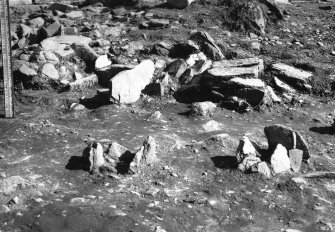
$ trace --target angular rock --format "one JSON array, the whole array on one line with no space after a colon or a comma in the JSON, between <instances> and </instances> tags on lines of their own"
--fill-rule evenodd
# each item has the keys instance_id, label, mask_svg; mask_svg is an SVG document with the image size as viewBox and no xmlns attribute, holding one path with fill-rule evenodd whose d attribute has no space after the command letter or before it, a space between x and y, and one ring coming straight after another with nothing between
<instances>
[{"instance_id":1,"label":"angular rock","mask_svg":"<svg viewBox=\"0 0 335 232\"><path fill-rule=\"evenodd\" d=\"M10 212L10 208L9 207L5 205L1 205L0 208L0 214L9 213Z\"/></svg>"},{"instance_id":2,"label":"angular rock","mask_svg":"<svg viewBox=\"0 0 335 232\"><path fill-rule=\"evenodd\" d=\"M170 24L169 20L165 19L150 19L149 22L149 27L154 28L163 28L169 26L169 22Z\"/></svg>"},{"instance_id":3,"label":"angular rock","mask_svg":"<svg viewBox=\"0 0 335 232\"><path fill-rule=\"evenodd\" d=\"M77 80L73 82L69 83L69 89L72 90L78 90L86 88L90 88L94 86L98 83L98 79L96 75L94 74L89 76L88 76L84 78Z\"/></svg>"},{"instance_id":4,"label":"angular rock","mask_svg":"<svg viewBox=\"0 0 335 232\"><path fill-rule=\"evenodd\" d=\"M52 52L48 51L44 51L46 52L43 52L43 54L46 60L51 63L56 64L58 64L60 61L58 57Z\"/></svg>"},{"instance_id":5,"label":"angular rock","mask_svg":"<svg viewBox=\"0 0 335 232\"><path fill-rule=\"evenodd\" d=\"M263 161L263 162L258 163L257 166L258 164L257 169L258 173L262 174L264 176L269 179L271 177L271 173L270 169L267 164L267 163Z\"/></svg>"},{"instance_id":6,"label":"angular rock","mask_svg":"<svg viewBox=\"0 0 335 232\"><path fill-rule=\"evenodd\" d=\"M224 56L219 47L215 42L214 40L207 32L203 31L197 31L193 33L192 32L190 39L191 40L195 42L200 48L200 49L206 56L215 61L224 59Z\"/></svg>"},{"instance_id":7,"label":"angular rock","mask_svg":"<svg viewBox=\"0 0 335 232\"><path fill-rule=\"evenodd\" d=\"M32 31L32 29L28 26L24 24L20 24L17 28L17 31L16 31L19 38L22 39L20 38L25 37L29 35Z\"/></svg>"},{"instance_id":8,"label":"angular rock","mask_svg":"<svg viewBox=\"0 0 335 232\"><path fill-rule=\"evenodd\" d=\"M114 8L111 12L113 15L122 16L126 15L128 12L128 10L123 6L118 7Z\"/></svg>"},{"instance_id":9,"label":"angular rock","mask_svg":"<svg viewBox=\"0 0 335 232\"><path fill-rule=\"evenodd\" d=\"M156 153L156 144L155 140L152 136L148 136L146 140L143 143L143 147L144 147L143 151L143 155L142 160L144 160L147 166L148 165L152 164L156 162L157 162L158 159Z\"/></svg>"},{"instance_id":10,"label":"angular rock","mask_svg":"<svg viewBox=\"0 0 335 232\"><path fill-rule=\"evenodd\" d=\"M110 145L108 153L108 156L113 158L114 159L119 159L122 155L128 151L130 150L125 147L121 145L116 142L114 142Z\"/></svg>"},{"instance_id":11,"label":"angular rock","mask_svg":"<svg viewBox=\"0 0 335 232\"><path fill-rule=\"evenodd\" d=\"M39 28L43 26L45 22L43 18L39 17L29 20L29 24L31 27L35 27Z\"/></svg>"},{"instance_id":12,"label":"angular rock","mask_svg":"<svg viewBox=\"0 0 335 232\"><path fill-rule=\"evenodd\" d=\"M133 160L130 165L132 171L137 172L133 169L136 167L138 172L144 167L155 163L159 160L156 155L156 143L154 138L150 136L148 136L146 140L143 143L143 144L140 149L136 152Z\"/></svg>"},{"instance_id":13,"label":"angular rock","mask_svg":"<svg viewBox=\"0 0 335 232\"><path fill-rule=\"evenodd\" d=\"M111 65L112 63L109 59L107 55L102 55L104 56L100 56L96 59L95 63L95 67L96 69L100 69L105 68Z\"/></svg>"},{"instance_id":14,"label":"angular rock","mask_svg":"<svg viewBox=\"0 0 335 232\"><path fill-rule=\"evenodd\" d=\"M104 31L103 29L103 34L106 36L119 37L121 36L122 30L121 26L117 26L119 27L107 27Z\"/></svg>"},{"instance_id":15,"label":"angular rock","mask_svg":"<svg viewBox=\"0 0 335 232\"><path fill-rule=\"evenodd\" d=\"M192 104L190 113L193 115L197 115L204 116L208 115L214 112L215 108L216 108L216 104L213 103L209 101L205 102L197 102Z\"/></svg>"},{"instance_id":16,"label":"angular rock","mask_svg":"<svg viewBox=\"0 0 335 232\"><path fill-rule=\"evenodd\" d=\"M300 87L307 83L307 82L313 75L313 73L301 70L283 63L276 63L271 66L273 73L279 78L291 85Z\"/></svg>"},{"instance_id":17,"label":"angular rock","mask_svg":"<svg viewBox=\"0 0 335 232\"><path fill-rule=\"evenodd\" d=\"M282 12L282 9L280 8L276 2L276 0L260 0L260 2L264 4L268 7L270 11L274 13L277 18L277 19L281 20L285 17L284 16Z\"/></svg>"},{"instance_id":18,"label":"angular rock","mask_svg":"<svg viewBox=\"0 0 335 232\"><path fill-rule=\"evenodd\" d=\"M237 59L231 60L225 60L217 61L213 62L212 67L213 68L223 68L242 67L246 67L244 68L251 67L255 67L253 68L258 69L258 72L260 72L264 71L264 60L257 57L254 57L252 58Z\"/></svg>"},{"instance_id":19,"label":"angular rock","mask_svg":"<svg viewBox=\"0 0 335 232\"><path fill-rule=\"evenodd\" d=\"M186 84L190 83L190 82L193 78L195 74L193 73L195 73L193 69L189 68L181 75L181 77L179 79L179 83L183 85Z\"/></svg>"},{"instance_id":20,"label":"angular rock","mask_svg":"<svg viewBox=\"0 0 335 232\"><path fill-rule=\"evenodd\" d=\"M62 31L62 35L77 35L78 33L78 29L75 27L63 27Z\"/></svg>"},{"instance_id":21,"label":"angular rock","mask_svg":"<svg viewBox=\"0 0 335 232\"><path fill-rule=\"evenodd\" d=\"M262 9L259 5L257 5L254 10L255 12L255 22L258 27L263 34L265 33L266 23L266 21L263 10Z\"/></svg>"},{"instance_id":22,"label":"angular rock","mask_svg":"<svg viewBox=\"0 0 335 232\"><path fill-rule=\"evenodd\" d=\"M292 171L297 172L299 172L301 168L302 160L302 153L289 153L290 163L290 164Z\"/></svg>"},{"instance_id":23,"label":"angular rock","mask_svg":"<svg viewBox=\"0 0 335 232\"><path fill-rule=\"evenodd\" d=\"M293 130L290 128L286 126L278 124L271 126L264 127L264 131L268 141L270 151L273 152L277 145L280 144L284 146L287 150L293 149ZM299 132L295 132L296 134L296 148L302 150L303 150L303 159L306 160L310 158L310 154L309 149L307 144Z\"/></svg>"},{"instance_id":24,"label":"angular rock","mask_svg":"<svg viewBox=\"0 0 335 232\"><path fill-rule=\"evenodd\" d=\"M131 64L126 65L118 64L113 64L104 68L98 69L95 70L96 75L98 76L99 84L104 87L108 87L110 79L112 79L114 76L123 71L130 70L134 68L135 68L135 66Z\"/></svg>"},{"instance_id":25,"label":"angular rock","mask_svg":"<svg viewBox=\"0 0 335 232\"><path fill-rule=\"evenodd\" d=\"M87 108L83 105L78 103L73 103L72 105L71 103L70 109L72 110L79 111L84 110Z\"/></svg>"},{"instance_id":26,"label":"angular rock","mask_svg":"<svg viewBox=\"0 0 335 232\"><path fill-rule=\"evenodd\" d=\"M260 51L261 49L261 43L254 41L256 42L252 42L251 45L251 49L255 50L256 51Z\"/></svg>"},{"instance_id":27,"label":"angular rock","mask_svg":"<svg viewBox=\"0 0 335 232\"><path fill-rule=\"evenodd\" d=\"M47 64L44 64L41 70L41 74L49 78L54 80L58 80L59 78L59 74L57 70L54 65L50 63L45 63Z\"/></svg>"},{"instance_id":28,"label":"angular rock","mask_svg":"<svg viewBox=\"0 0 335 232\"><path fill-rule=\"evenodd\" d=\"M187 7L193 2L196 0L168 0L167 3L170 7L181 9L183 9Z\"/></svg>"},{"instance_id":29,"label":"angular rock","mask_svg":"<svg viewBox=\"0 0 335 232\"><path fill-rule=\"evenodd\" d=\"M196 64L197 61L201 60L206 61L207 59L207 57L201 52L202 53L192 54L190 55L186 61L187 65L190 67L191 67Z\"/></svg>"},{"instance_id":30,"label":"angular rock","mask_svg":"<svg viewBox=\"0 0 335 232\"><path fill-rule=\"evenodd\" d=\"M266 86L266 90L269 94L269 95L271 98L273 102L277 103L281 103L281 99L276 95L271 86Z\"/></svg>"},{"instance_id":31,"label":"angular rock","mask_svg":"<svg viewBox=\"0 0 335 232\"><path fill-rule=\"evenodd\" d=\"M255 156L253 157L259 156L258 152L257 151L251 142L248 138L249 137L244 136L240 142L238 147L236 153L237 162L240 163L247 157L250 156Z\"/></svg>"},{"instance_id":32,"label":"angular rock","mask_svg":"<svg viewBox=\"0 0 335 232\"><path fill-rule=\"evenodd\" d=\"M55 22L51 24L46 27L44 27L41 29L45 31L44 33L46 34L47 38L50 37L57 35L61 34L60 33L61 24L59 22L55 21Z\"/></svg>"},{"instance_id":33,"label":"angular rock","mask_svg":"<svg viewBox=\"0 0 335 232\"><path fill-rule=\"evenodd\" d=\"M238 169L243 172L257 172L258 170L258 165L261 161L259 157L255 156L248 156L244 158L242 162L238 165Z\"/></svg>"},{"instance_id":34,"label":"angular rock","mask_svg":"<svg viewBox=\"0 0 335 232\"><path fill-rule=\"evenodd\" d=\"M293 93L295 92L295 90L285 83L276 77L274 77L273 81L275 85L276 89L281 90L279 91Z\"/></svg>"},{"instance_id":35,"label":"angular rock","mask_svg":"<svg viewBox=\"0 0 335 232\"><path fill-rule=\"evenodd\" d=\"M289 171L291 167L290 164L290 160L288 156L287 150L283 145L279 144L277 144L276 148L274 151L274 152L271 157L271 166L275 174L283 173L284 172Z\"/></svg>"},{"instance_id":36,"label":"angular rock","mask_svg":"<svg viewBox=\"0 0 335 232\"><path fill-rule=\"evenodd\" d=\"M103 154L103 146L99 143L96 142L92 143L90 147L89 158L89 171L93 173L100 173L100 171L99 169L105 165L105 160Z\"/></svg>"},{"instance_id":37,"label":"angular rock","mask_svg":"<svg viewBox=\"0 0 335 232\"><path fill-rule=\"evenodd\" d=\"M170 76L174 77L178 80L183 73L185 72L188 67L186 63L183 59L176 59L168 65L164 71L168 73Z\"/></svg>"},{"instance_id":38,"label":"angular rock","mask_svg":"<svg viewBox=\"0 0 335 232\"><path fill-rule=\"evenodd\" d=\"M200 74L204 72L210 68L212 64L212 61L210 60L198 60L192 67L193 72L194 70L194 75L196 75Z\"/></svg>"},{"instance_id":39,"label":"angular rock","mask_svg":"<svg viewBox=\"0 0 335 232\"><path fill-rule=\"evenodd\" d=\"M226 108L230 110L234 110L237 112L243 113L251 111L252 108L250 104L246 101L235 96L231 96L233 97L227 97L229 98L225 99L221 102L221 106Z\"/></svg>"},{"instance_id":40,"label":"angular rock","mask_svg":"<svg viewBox=\"0 0 335 232\"><path fill-rule=\"evenodd\" d=\"M55 11L60 11L65 13L66 12L77 9L78 7L73 5L60 3L53 3L48 9L48 10Z\"/></svg>"},{"instance_id":41,"label":"angular rock","mask_svg":"<svg viewBox=\"0 0 335 232\"><path fill-rule=\"evenodd\" d=\"M51 37L46 39L41 42L41 46L44 50L49 51L51 51L61 56L61 57L65 57L74 54L74 50L69 46L76 42L80 41L81 44L85 44L88 45L92 40L91 38L82 36L75 36L65 35L63 36Z\"/></svg>"},{"instance_id":42,"label":"angular rock","mask_svg":"<svg viewBox=\"0 0 335 232\"><path fill-rule=\"evenodd\" d=\"M154 63L150 60L143 61L133 69L131 70L124 71L118 74L110 80L110 97L112 102L125 103L133 103L137 101L140 97L141 92L152 80L155 68Z\"/></svg>"},{"instance_id":43,"label":"angular rock","mask_svg":"<svg viewBox=\"0 0 335 232\"><path fill-rule=\"evenodd\" d=\"M236 77L230 80L229 79L229 83L232 83L241 86L243 88L254 88L263 89L265 88L265 84L262 80L258 79L246 79L238 77Z\"/></svg>"},{"instance_id":44,"label":"angular rock","mask_svg":"<svg viewBox=\"0 0 335 232\"><path fill-rule=\"evenodd\" d=\"M25 76L30 77L32 77L38 75L38 73L33 69L25 65L22 65L19 69L20 73Z\"/></svg>"},{"instance_id":45,"label":"angular rock","mask_svg":"<svg viewBox=\"0 0 335 232\"><path fill-rule=\"evenodd\" d=\"M154 45L153 49L152 50L153 53L159 55L164 56L168 56L171 48L171 46L163 42L161 42L159 43Z\"/></svg>"},{"instance_id":46,"label":"angular rock","mask_svg":"<svg viewBox=\"0 0 335 232\"><path fill-rule=\"evenodd\" d=\"M67 18L72 19L80 19L85 17L84 13L81 11L72 11L70 12L65 14Z\"/></svg>"},{"instance_id":47,"label":"angular rock","mask_svg":"<svg viewBox=\"0 0 335 232\"><path fill-rule=\"evenodd\" d=\"M204 74L204 78L211 82L216 82L220 83L223 81L227 81L235 77L253 78L257 78L259 73L259 70L257 66L253 66L255 67L234 67L230 68L220 67L208 69Z\"/></svg>"}]
</instances>

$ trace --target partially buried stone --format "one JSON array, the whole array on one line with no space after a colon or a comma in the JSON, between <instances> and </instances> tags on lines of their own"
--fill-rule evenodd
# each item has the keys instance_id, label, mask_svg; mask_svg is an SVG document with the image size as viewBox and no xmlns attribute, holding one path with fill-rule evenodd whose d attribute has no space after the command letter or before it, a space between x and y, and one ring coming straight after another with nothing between
<instances>
[{"instance_id":1,"label":"partially buried stone","mask_svg":"<svg viewBox=\"0 0 335 232\"><path fill-rule=\"evenodd\" d=\"M169 24L170 23L169 20L163 19L150 19L149 22L149 27L156 28L167 27Z\"/></svg>"},{"instance_id":2,"label":"partially buried stone","mask_svg":"<svg viewBox=\"0 0 335 232\"><path fill-rule=\"evenodd\" d=\"M207 102L197 102L192 104L191 109L191 113L192 115L196 115L205 116L210 114L213 113L217 105L209 101L205 101Z\"/></svg>"}]
</instances>

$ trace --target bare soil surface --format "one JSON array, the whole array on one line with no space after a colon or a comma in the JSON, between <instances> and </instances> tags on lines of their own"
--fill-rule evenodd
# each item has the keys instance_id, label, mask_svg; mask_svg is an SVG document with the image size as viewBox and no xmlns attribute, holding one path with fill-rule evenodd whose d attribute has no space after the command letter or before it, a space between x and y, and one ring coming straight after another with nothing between
<instances>
[{"instance_id":1,"label":"bare soil surface","mask_svg":"<svg viewBox=\"0 0 335 232\"><path fill-rule=\"evenodd\" d=\"M287 20L269 24L265 37L267 41L278 35L282 44L264 44L258 54L266 63L281 61L313 72L316 76L312 83L312 94L297 94L297 99L291 103L283 103L242 114L222 108L217 108L212 116L200 117L189 115L190 105L176 102L171 96L159 97L145 96L132 105L102 104L91 104L87 109L78 111L69 110L69 105L83 97L92 101L99 86L91 89L60 93L48 90L24 90L16 96L15 108L16 114L14 119L0 118L0 168L1 178L16 176L24 178L26 182L19 184L11 193L0 193L0 205L7 205L10 211L6 213L0 208L0 231L172 231L288 231L292 229L304 231L333 231L335 227L335 174L321 175L309 179L306 174L335 171L335 129L331 125L335 117L333 92L329 86L335 76L334 70L335 57L330 52L335 49L334 0L325 3L299 2L284 7L290 16ZM304 164L301 172L278 175L268 179L257 173L246 174L238 170L235 154L240 139L245 134L264 149L268 149L263 127L275 124L288 125L301 134L309 145L311 156L309 162ZM172 42L186 40L193 29L206 29L218 42L233 44L238 48L253 52L244 32L231 32L233 36L227 37L224 32L225 28L220 9L215 3L196 3L183 10L169 9L162 5L148 10L171 20L184 19L182 27L153 30L139 30L131 31L123 36L133 41L139 40L144 33L147 39L142 41L146 46L162 40ZM106 143L115 141L132 151L136 151L148 135L155 138L157 145L157 155L160 161L136 174L98 176L92 175L77 165L86 146L84 139L89 138ZM201 127L211 119L221 124L221 130L207 132ZM306 46L286 46L285 42L299 41ZM320 10L319 5L332 5L333 10ZM163 115L159 118L151 116L157 111ZM226 134L217 140L217 134ZM282 28L288 28L291 32L285 32ZM323 42L323 47L316 42Z\"/></svg>"}]
</instances>

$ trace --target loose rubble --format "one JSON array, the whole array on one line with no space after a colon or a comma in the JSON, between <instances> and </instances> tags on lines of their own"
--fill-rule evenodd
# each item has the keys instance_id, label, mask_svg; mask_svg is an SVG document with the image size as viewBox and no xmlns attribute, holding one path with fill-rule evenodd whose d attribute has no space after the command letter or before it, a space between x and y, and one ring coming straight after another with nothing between
<instances>
[{"instance_id":1,"label":"loose rubble","mask_svg":"<svg viewBox=\"0 0 335 232\"><path fill-rule=\"evenodd\" d=\"M1 229L5 231L29 230L34 231L102 231L107 230L134 231L258 231L264 228L269 231L329 231L333 228L334 174L333 152L335 147L332 137L335 133L333 105L335 82L332 12L335 5L332 1L314 2L259 0L178 1L172 0L87 0L50 2L43 0L27 1L9 1L12 20L11 31L15 108L16 117L12 120L0 119L0 199ZM303 152L302 157L292 155L294 147ZM0 80L0 95L5 88ZM296 147L293 142L293 133L297 138Z\"/></svg>"}]
</instances>

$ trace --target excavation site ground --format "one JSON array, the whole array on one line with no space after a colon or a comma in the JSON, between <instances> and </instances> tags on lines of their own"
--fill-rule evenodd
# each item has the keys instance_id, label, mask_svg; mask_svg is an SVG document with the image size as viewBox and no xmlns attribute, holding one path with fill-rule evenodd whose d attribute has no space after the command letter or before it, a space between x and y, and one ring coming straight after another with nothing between
<instances>
[{"instance_id":1,"label":"excavation site ground","mask_svg":"<svg viewBox=\"0 0 335 232\"><path fill-rule=\"evenodd\" d=\"M4 110L0 108L0 231L119 231L202 231L206 232L223 231L333 231L335 226L335 103L334 99L335 83L335 5L334 1L235 1L186 1L182 7L173 1L148 0L136 2L128 1L58 1L54 3L39 1L26 5L13 3L10 7L11 17L15 118L4 118ZM291 152L295 148L301 151L298 171L293 171ZM4 105L4 96L0 95L0 105ZM1 95L4 87L0 80Z\"/></svg>"}]
</instances>

